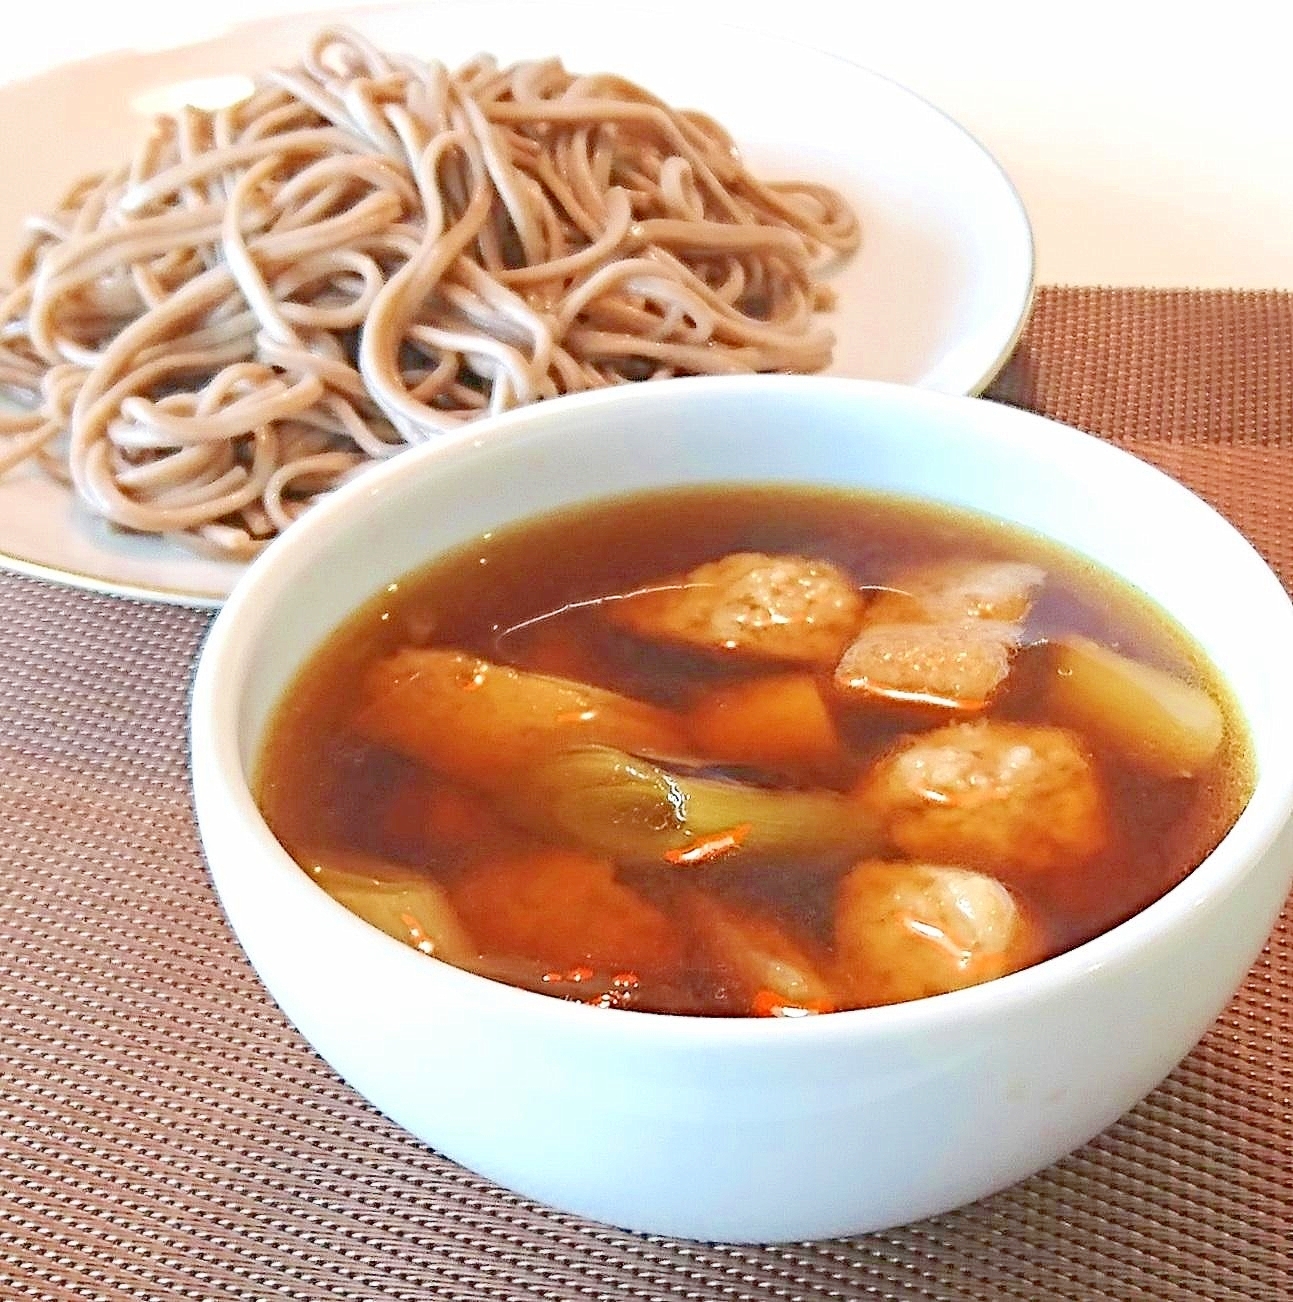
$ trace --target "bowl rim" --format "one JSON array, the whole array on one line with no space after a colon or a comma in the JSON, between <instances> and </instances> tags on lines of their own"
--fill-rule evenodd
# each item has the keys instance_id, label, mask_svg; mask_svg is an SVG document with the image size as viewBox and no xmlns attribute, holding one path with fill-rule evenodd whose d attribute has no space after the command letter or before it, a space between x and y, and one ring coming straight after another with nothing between
<instances>
[{"instance_id":1,"label":"bowl rim","mask_svg":"<svg viewBox=\"0 0 1293 1302\"><path fill-rule=\"evenodd\" d=\"M975 1022L1038 1003L1077 981L1136 962L1142 951L1169 936L1184 919L1220 902L1267 851L1293 816L1293 772L1258 772L1252 798L1217 847L1178 884L1122 922L1066 951L986 983L906 1002L800 1018L725 1017L605 1009L514 987L419 953L356 916L315 884L276 840L255 803L239 752L236 721L241 694L221 692L220 682L240 681L233 669L249 660L265 631L273 595L309 564L317 542L355 530L380 509L384 495L432 476L441 461L550 434L569 410L668 401L684 386L699 398L708 390L822 391L863 401L870 393L924 409L990 405L1000 411L1000 437L1045 436L1084 448L1080 455L1106 460L1111 472L1137 475L1157 492L1189 499L1189 508L1219 532L1270 591L1270 613L1277 613L1293 646L1293 603L1263 557L1221 513L1174 478L1113 444L1040 414L977 397L842 377L767 375L674 379L568 396L486 417L379 464L319 503L250 565L214 621L201 648L190 697L190 756L199 813L213 801L225 806L277 873L286 873L364 948L375 946L386 963L404 964L410 979L442 987L446 994L572 1027L595 1025L608 1040L637 1044L702 1042L731 1048L817 1045L918 1033L951 1022ZM220 895L216 871L207 868Z\"/></svg>"}]
</instances>

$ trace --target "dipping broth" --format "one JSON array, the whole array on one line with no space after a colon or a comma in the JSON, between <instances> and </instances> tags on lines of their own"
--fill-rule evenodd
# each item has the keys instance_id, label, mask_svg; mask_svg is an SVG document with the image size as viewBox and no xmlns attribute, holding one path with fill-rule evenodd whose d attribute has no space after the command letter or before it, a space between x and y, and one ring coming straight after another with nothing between
<instances>
[{"instance_id":1,"label":"dipping broth","mask_svg":"<svg viewBox=\"0 0 1293 1302\"><path fill-rule=\"evenodd\" d=\"M605 1007L705 1015L800 1015L904 1001L988 980L1071 948L1128 918L1178 883L1218 844L1248 800L1255 776L1245 729L1224 685L1182 629L1115 577L1047 541L967 512L855 492L786 487L717 486L632 496L566 511L487 534L378 595L318 650L280 704L259 757L254 790L270 827L303 869L346 906L412 947L504 982Z\"/></svg>"}]
</instances>

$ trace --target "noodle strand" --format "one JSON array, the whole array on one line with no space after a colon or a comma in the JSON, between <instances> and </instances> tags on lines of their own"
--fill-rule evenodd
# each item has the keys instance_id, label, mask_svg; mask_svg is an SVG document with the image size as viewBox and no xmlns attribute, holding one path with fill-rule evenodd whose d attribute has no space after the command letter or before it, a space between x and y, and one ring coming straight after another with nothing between
<instances>
[{"instance_id":1,"label":"noodle strand","mask_svg":"<svg viewBox=\"0 0 1293 1302\"><path fill-rule=\"evenodd\" d=\"M370 463L487 413L584 389L676 375L819 369L828 364L834 339L815 314L832 300L822 273L859 245L858 219L840 196L821 184L758 180L743 165L726 130L701 113L678 111L620 76L573 76L554 58L502 67L484 55L457 68L385 53L357 33L331 28L315 35L298 67L265 72L245 101L210 113L189 107L157 120L130 160L71 187L54 213L30 219L12 290L0 296L0 390L17 406L0 412L0 474L27 462L71 486L88 508L119 528L174 535L198 550L249 558L315 501Z\"/></svg>"}]
</instances>

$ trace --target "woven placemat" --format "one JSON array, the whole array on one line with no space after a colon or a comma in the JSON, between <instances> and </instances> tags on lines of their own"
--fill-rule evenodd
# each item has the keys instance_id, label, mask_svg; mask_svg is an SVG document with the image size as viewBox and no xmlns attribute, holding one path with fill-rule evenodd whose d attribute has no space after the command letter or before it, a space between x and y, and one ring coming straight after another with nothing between
<instances>
[{"instance_id":1,"label":"woven placemat","mask_svg":"<svg viewBox=\"0 0 1293 1302\"><path fill-rule=\"evenodd\" d=\"M1182 1299L1293 1299L1293 917L1287 914L1241 992L1198 1048L1149 1099L1090 1145L1018 1187L961 1211L886 1233L825 1243L759 1248L690 1244L622 1234L539 1208L455 1167L401 1132L356 1097L285 1023L232 939L207 883L188 799L184 717L190 674L208 619L195 612L98 597L0 573L0 1297L7 1299L600 1299ZM992 395L1074 422L1155 461L1216 503L1293 580L1293 296L1052 289L1041 292L1030 328Z\"/></svg>"}]
</instances>

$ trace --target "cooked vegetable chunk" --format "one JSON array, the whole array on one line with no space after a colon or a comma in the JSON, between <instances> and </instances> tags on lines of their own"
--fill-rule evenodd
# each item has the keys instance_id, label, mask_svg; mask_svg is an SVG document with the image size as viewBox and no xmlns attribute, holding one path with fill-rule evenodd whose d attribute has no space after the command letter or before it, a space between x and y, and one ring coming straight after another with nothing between
<instances>
[{"instance_id":1,"label":"cooked vegetable chunk","mask_svg":"<svg viewBox=\"0 0 1293 1302\"><path fill-rule=\"evenodd\" d=\"M1218 704L1207 692L1160 669L1133 660L1076 635L1050 645L1051 667L1047 688L1050 705L1064 722L1100 738L1136 765L1165 777L1191 777L1214 759L1224 736L1224 717Z\"/></svg>"},{"instance_id":2,"label":"cooked vegetable chunk","mask_svg":"<svg viewBox=\"0 0 1293 1302\"><path fill-rule=\"evenodd\" d=\"M786 928L764 916L735 907L707 893L692 890L683 897L685 918L748 994L751 1012L760 1016L794 1016L831 1011L837 1003L823 972L825 965L822 959L809 953L808 945L792 937Z\"/></svg>"},{"instance_id":3,"label":"cooked vegetable chunk","mask_svg":"<svg viewBox=\"0 0 1293 1302\"><path fill-rule=\"evenodd\" d=\"M376 835L369 845L377 845L401 858L415 856L430 843L439 849L438 862L458 862L515 842L518 833L507 825L500 825L486 794L449 783L427 769L394 785L372 811L371 825Z\"/></svg>"},{"instance_id":4,"label":"cooked vegetable chunk","mask_svg":"<svg viewBox=\"0 0 1293 1302\"><path fill-rule=\"evenodd\" d=\"M444 774L487 790L508 783L511 773L563 747L598 742L654 753L679 754L685 749L680 723L670 712L590 685L511 668L456 650L410 648L391 655L373 665L364 682L365 704L356 714L356 726L363 735L421 761Z\"/></svg>"},{"instance_id":5,"label":"cooked vegetable chunk","mask_svg":"<svg viewBox=\"0 0 1293 1302\"><path fill-rule=\"evenodd\" d=\"M818 774L840 771L849 761L815 676L804 671L765 675L724 684L711 689L686 713L685 722L695 753L731 764L742 764L779 772Z\"/></svg>"},{"instance_id":6,"label":"cooked vegetable chunk","mask_svg":"<svg viewBox=\"0 0 1293 1302\"><path fill-rule=\"evenodd\" d=\"M658 909L616 879L613 864L604 858L574 850L550 848L498 857L470 868L451 888L451 899L484 953L529 958L542 967L567 970L573 965L585 964L604 981L622 967L654 967L677 962L681 951L674 928Z\"/></svg>"},{"instance_id":7,"label":"cooked vegetable chunk","mask_svg":"<svg viewBox=\"0 0 1293 1302\"><path fill-rule=\"evenodd\" d=\"M477 950L442 886L413 867L396 864L371 856L331 849L325 853L301 856L304 869L329 895L375 927L429 955L461 967L476 968Z\"/></svg>"},{"instance_id":8,"label":"cooked vegetable chunk","mask_svg":"<svg viewBox=\"0 0 1293 1302\"><path fill-rule=\"evenodd\" d=\"M556 754L515 775L509 794L511 812L541 835L563 838L626 862L668 865L681 870L721 864L724 868L784 858L805 866L824 857L869 853L879 843L866 812L857 801L827 790L772 789L662 766L610 747L586 746Z\"/></svg>"},{"instance_id":9,"label":"cooked vegetable chunk","mask_svg":"<svg viewBox=\"0 0 1293 1302\"><path fill-rule=\"evenodd\" d=\"M774 556L756 552L734 553L699 566L677 580L664 582L612 604L611 616L617 623L644 638L687 645L708 651L825 667L832 666L860 623L864 600L847 574L827 562L796 556Z\"/></svg>"}]
</instances>

